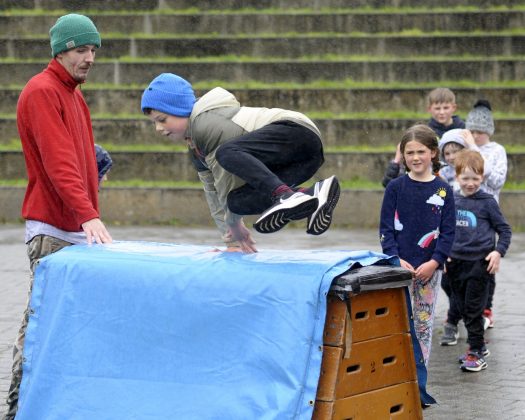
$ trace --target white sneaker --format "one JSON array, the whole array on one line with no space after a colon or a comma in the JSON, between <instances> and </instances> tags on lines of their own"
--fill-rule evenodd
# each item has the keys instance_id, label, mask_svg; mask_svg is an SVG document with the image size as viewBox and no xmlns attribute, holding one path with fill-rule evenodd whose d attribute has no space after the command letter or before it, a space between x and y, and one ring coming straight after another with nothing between
<instances>
[{"instance_id":1,"label":"white sneaker","mask_svg":"<svg viewBox=\"0 0 525 420\"><path fill-rule=\"evenodd\" d=\"M280 197L278 202L263 213L253 226L259 233L272 233L281 229L292 220L299 220L307 217L318 208L318 197L308 195L301 192L285 193Z\"/></svg>"},{"instance_id":2,"label":"white sneaker","mask_svg":"<svg viewBox=\"0 0 525 420\"><path fill-rule=\"evenodd\" d=\"M314 197L318 198L318 208L309 216L307 224L307 234L319 235L325 232L329 227L332 221L332 215L340 196L340 186L336 176L331 176L331 177L316 183L314 187Z\"/></svg>"}]
</instances>

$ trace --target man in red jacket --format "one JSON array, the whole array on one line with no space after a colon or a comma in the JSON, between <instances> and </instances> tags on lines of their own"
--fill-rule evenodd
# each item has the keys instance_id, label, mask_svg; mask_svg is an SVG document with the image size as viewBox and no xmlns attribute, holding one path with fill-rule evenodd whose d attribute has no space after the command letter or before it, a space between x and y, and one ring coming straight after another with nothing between
<instances>
[{"instance_id":1,"label":"man in red jacket","mask_svg":"<svg viewBox=\"0 0 525 420\"><path fill-rule=\"evenodd\" d=\"M31 273L30 288L31 293L34 271L39 259L72 244L110 243L113 239L100 219L98 201L98 173L93 134L89 110L78 85L84 83L94 62L96 49L100 47L101 41L97 28L88 17L76 14L69 14L59 18L50 31L50 41L53 57L46 69L32 78L22 90L17 107L17 124L25 158L28 180L28 184L22 208L22 215L26 221L25 241L28 246ZM22 351L29 314L29 302L15 343L12 380L7 399L8 409L5 419L15 419L18 403L18 394L22 376Z\"/></svg>"}]
</instances>

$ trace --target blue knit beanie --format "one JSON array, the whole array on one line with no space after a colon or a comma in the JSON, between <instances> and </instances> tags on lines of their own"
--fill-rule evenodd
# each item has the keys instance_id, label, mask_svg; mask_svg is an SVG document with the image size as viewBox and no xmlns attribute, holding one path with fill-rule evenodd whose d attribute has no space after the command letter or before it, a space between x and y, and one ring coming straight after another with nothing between
<instances>
[{"instance_id":1,"label":"blue knit beanie","mask_svg":"<svg viewBox=\"0 0 525 420\"><path fill-rule=\"evenodd\" d=\"M148 108L162 112L166 114L181 117L189 117L191 113L196 100L194 92L190 83L179 76L169 73L163 73L156 77L143 92L141 103L141 108L143 112Z\"/></svg>"},{"instance_id":2,"label":"blue knit beanie","mask_svg":"<svg viewBox=\"0 0 525 420\"><path fill-rule=\"evenodd\" d=\"M87 16L76 14L69 14L60 17L49 31L50 37L50 43L53 57L62 52L85 45L95 45L98 49L101 45L101 40L99 32L93 22Z\"/></svg>"}]
</instances>

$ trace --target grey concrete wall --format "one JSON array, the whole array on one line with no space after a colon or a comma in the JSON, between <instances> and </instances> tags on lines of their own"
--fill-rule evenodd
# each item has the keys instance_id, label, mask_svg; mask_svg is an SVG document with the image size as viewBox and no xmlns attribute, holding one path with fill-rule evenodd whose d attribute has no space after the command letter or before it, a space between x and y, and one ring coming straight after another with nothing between
<instances>
[{"instance_id":1,"label":"grey concrete wall","mask_svg":"<svg viewBox=\"0 0 525 420\"><path fill-rule=\"evenodd\" d=\"M201 189L123 188L105 187L101 190L100 198L102 217L105 222L112 224L170 224L184 226L213 226ZM334 214L333 226L340 227L363 228L376 228L378 225L380 209L384 190L343 190L339 203ZM0 187L0 222L5 223L17 222L21 220L20 211L25 189L20 187ZM525 227L525 192L504 192L501 196L501 207L507 219L514 229L523 231ZM248 223L253 222L254 217L247 217Z\"/></svg>"},{"instance_id":2,"label":"grey concrete wall","mask_svg":"<svg viewBox=\"0 0 525 420\"><path fill-rule=\"evenodd\" d=\"M165 38L157 37L150 39L134 38L114 38L110 36L104 38L103 47L97 53L98 59L130 57L143 59L149 57L209 57L230 55L233 51L240 56L265 56L274 58L283 57L290 59L304 57L316 52L324 54L351 55L371 55L401 58L414 56L415 51L424 50L428 56L442 55L447 56L487 56L496 55L503 56L522 55L525 51L525 36L519 35L445 35L387 36L355 36L343 35L319 36L313 35L297 37L277 34L273 36L257 37L208 36L204 37L177 37L173 35ZM9 39L0 39L0 55L6 58L29 59L49 57L48 40L40 38L34 39Z\"/></svg>"},{"instance_id":3,"label":"grey concrete wall","mask_svg":"<svg viewBox=\"0 0 525 420\"><path fill-rule=\"evenodd\" d=\"M396 119L386 118L382 119L372 118L347 119L343 118L324 119L312 118L322 132L325 147L368 146L373 148L378 146L387 147L391 146L393 150L407 128L418 122L426 123L428 118L420 119ZM138 145L173 145L173 142L155 132L151 123L145 116L139 114L135 117L127 118L99 118L92 121L96 142L113 144L123 146ZM491 139L504 145L525 145L525 139L522 134L525 130L525 119L495 119L496 133ZM10 143L18 139L18 134L15 118L0 118L0 144ZM141 106L137 102L136 107Z\"/></svg>"},{"instance_id":4,"label":"grey concrete wall","mask_svg":"<svg viewBox=\"0 0 525 420\"><path fill-rule=\"evenodd\" d=\"M110 174L110 179L117 180L126 180L139 179L147 181L199 181L186 152L111 152L114 164ZM349 180L358 178L380 183L382 179L389 160L393 158L394 150L394 145L391 153L385 152L347 152L325 153L325 163L316 175L323 178L336 174L342 180ZM21 152L0 152L0 179L24 179L26 175L24 159ZM508 153L508 181L521 182L525 181L525 153Z\"/></svg>"},{"instance_id":5,"label":"grey concrete wall","mask_svg":"<svg viewBox=\"0 0 525 420\"><path fill-rule=\"evenodd\" d=\"M377 7L437 7L433 0L223 0L219 2L215 0L121 0L117 1L97 0L90 0L89 9L108 10L150 10L167 7L177 9L197 8L202 10L233 9L248 8L252 9L273 8L285 9L308 8L316 9L329 7L334 8ZM7 8L37 8L54 9L81 10L86 8L86 2L82 0L1 0L0 5L0 10ZM508 6L521 4L520 0L462 0L461 5L471 5L476 7L499 6ZM457 5L457 0L441 0L438 7L449 7Z\"/></svg>"},{"instance_id":6,"label":"grey concrete wall","mask_svg":"<svg viewBox=\"0 0 525 420\"><path fill-rule=\"evenodd\" d=\"M112 62L97 61L96 68L90 75L90 82L99 83L134 84L147 85L153 78L168 70L194 82L213 79L234 82L246 82L255 80L268 83L285 82L308 83L319 80L343 80L350 77L357 81L366 81L408 83L432 83L438 86L442 80L450 81L476 80L480 83L501 82L512 80L522 80L525 76L525 61L520 57L510 59L483 58L447 59L423 59L415 61L410 59L340 61L307 61L255 62L191 61L187 62L175 61L171 58L165 62L137 63L116 61ZM47 60L40 62L8 62L0 63L0 84L5 85L19 84L24 85L29 78L41 71L47 66Z\"/></svg>"},{"instance_id":7,"label":"grey concrete wall","mask_svg":"<svg viewBox=\"0 0 525 420\"><path fill-rule=\"evenodd\" d=\"M298 88L259 88L241 89L227 87L243 105L256 106L278 107L308 112L354 113L393 112L399 111L426 114L427 104L426 99L430 89L426 88ZM83 88L83 93L93 116L101 113L112 114L140 114L140 100L144 89L147 85L137 88L92 88L88 82ZM464 117L478 98L489 98L495 112L522 114L525 100L525 88L459 88L453 87L458 107L457 113ZM21 89L17 88L0 89L0 114L14 114ZM506 125L521 122L515 119L496 118L497 133L500 131L500 123ZM195 89L196 96L202 96L209 89ZM13 118L2 118L2 124L6 124ZM520 133L524 131L520 127L516 133Z\"/></svg>"},{"instance_id":8,"label":"grey concrete wall","mask_svg":"<svg viewBox=\"0 0 525 420\"><path fill-rule=\"evenodd\" d=\"M268 14L253 12L244 12L241 19L238 14L208 14L205 10L201 13L185 13L167 12L162 14L148 13L122 15L117 19L110 14L89 13L102 35L109 33L133 33L154 34L166 32L167 27L171 34L190 34L209 33L212 27L215 34L246 34L300 32L364 33L399 32L412 29L422 32L447 32L497 31L503 28L512 29L522 29L525 25L525 12L518 10L483 11L426 13L422 12L410 14L400 13L371 13L333 10L329 13L276 13ZM14 18L0 16L0 34L8 35L13 33L27 35L39 33L45 34L57 19L54 15L19 15Z\"/></svg>"}]
</instances>

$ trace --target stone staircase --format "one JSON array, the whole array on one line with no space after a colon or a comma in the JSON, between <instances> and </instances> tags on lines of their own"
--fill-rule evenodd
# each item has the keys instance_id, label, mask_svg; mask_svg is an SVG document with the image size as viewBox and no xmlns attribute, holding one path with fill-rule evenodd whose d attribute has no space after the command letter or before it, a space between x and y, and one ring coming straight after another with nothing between
<instances>
[{"instance_id":1,"label":"stone staircase","mask_svg":"<svg viewBox=\"0 0 525 420\"><path fill-rule=\"evenodd\" d=\"M333 221L337 226L377 227L382 191L380 180L404 129L416 122L427 120L425 97L430 89L440 86L450 87L457 94L458 114L464 118L477 98L490 99L497 122L494 139L507 147L509 158L509 183L524 183L525 153L521 136L525 128L525 114L521 108L525 94L525 1L443 0L438 7L430 0L345 0L250 0L246 1L168 0L81 1L77 0L0 0L0 194L1 198L0 221L18 221L25 171L16 128L15 111L19 92L29 78L43 69L51 57L47 32L59 15L70 12L84 13L92 18L102 35L102 48L98 51L96 65L82 89L92 113L96 141L109 149L116 164L101 192L103 220L113 223L153 223L210 224L210 220L196 176L183 150L155 133L149 122L140 112L140 95L148 82L161 72L175 72L193 83L198 95L219 84L232 92L246 105L290 108L307 113L320 126L326 145L326 163L317 176L322 177L335 173L344 183L344 192ZM522 192L506 191L502 196L502 208L515 228L525 227Z\"/></svg>"}]
</instances>

